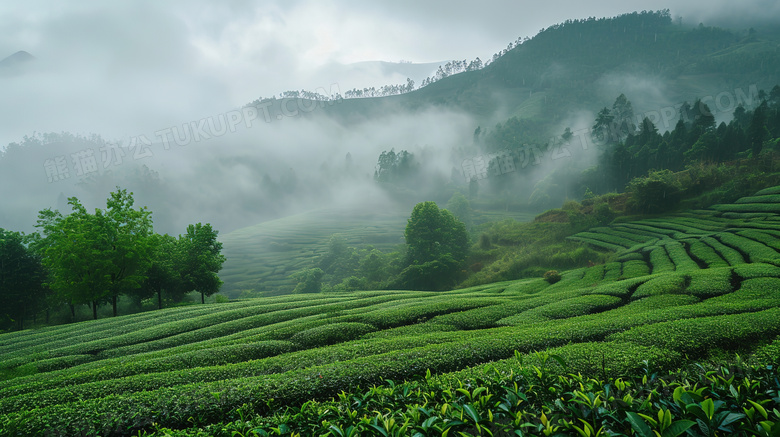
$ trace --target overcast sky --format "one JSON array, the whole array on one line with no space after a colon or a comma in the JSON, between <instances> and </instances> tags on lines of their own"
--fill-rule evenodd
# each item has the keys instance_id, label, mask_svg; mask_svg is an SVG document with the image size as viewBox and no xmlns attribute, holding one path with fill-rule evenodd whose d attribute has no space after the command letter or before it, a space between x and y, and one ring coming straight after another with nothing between
<instances>
[{"instance_id":1,"label":"overcast sky","mask_svg":"<svg viewBox=\"0 0 780 437\"><path fill-rule=\"evenodd\" d=\"M401 82L399 75L383 76L380 71L347 71L340 65L373 60L427 62L455 59L488 58L518 37L535 35L541 28L572 18L612 16L637 10L670 9L674 17L683 16L683 22L708 24L743 18L778 19L780 3L774 0L725 1L609 0L586 2L575 0L537 2L501 0L471 2L400 0L375 2L347 0L221 1L55 1L1 2L0 7L0 59L22 49L38 58L33 69L22 76L0 77L0 146L33 132L64 131L83 134L96 133L112 139L125 138L228 110L263 96L270 96L289 89L329 87L335 82L340 89Z\"/></svg>"}]
</instances>

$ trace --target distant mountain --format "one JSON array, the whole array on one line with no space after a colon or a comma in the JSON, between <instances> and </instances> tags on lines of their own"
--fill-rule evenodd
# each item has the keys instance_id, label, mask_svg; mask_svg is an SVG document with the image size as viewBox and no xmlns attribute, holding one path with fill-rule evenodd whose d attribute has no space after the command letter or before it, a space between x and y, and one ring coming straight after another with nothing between
<instances>
[{"instance_id":1,"label":"distant mountain","mask_svg":"<svg viewBox=\"0 0 780 437\"><path fill-rule=\"evenodd\" d=\"M433 75L441 65L443 65L448 61L425 63L374 61L364 61L353 63L330 63L317 68L316 75L305 80L309 85L302 85L276 95L277 98L300 90L315 91L321 94L326 93L337 92L343 95L348 91L355 90L362 90L368 88L377 88L387 85L406 85L409 78L418 86L427 78Z\"/></svg>"},{"instance_id":2,"label":"distant mountain","mask_svg":"<svg viewBox=\"0 0 780 437\"><path fill-rule=\"evenodd\" d=\"M328 108L329 114L345 120L362 120L386 113L390 109L413 110L431 105L461 110L471 114L484 126L515 117L553 125L575 111L592 111L611 104L618 95L624 92L638 110L656 110L704 96L715 96L722 92L734 93L735 89L753 87L768 89L780 82L780 32L770 30L737 30L703 26L687 27L674 23L668 11L627 14L611 18L571 20L549 27L506 53L483 69L452 75L423 88L406 94L379 98L354 99Z\"/></svg>"},{"instance_id":3,"label":"distant mountain","mask_svg":"<svg viewBox=\"0 0 780 437\"><path fill-rule=\"evenodd\" d=\"M25 51L19 51L1 60L0 61L0 75L11 75L23 73L25 66L37 59L32 55Z\"/></svg>"}]
</instances>

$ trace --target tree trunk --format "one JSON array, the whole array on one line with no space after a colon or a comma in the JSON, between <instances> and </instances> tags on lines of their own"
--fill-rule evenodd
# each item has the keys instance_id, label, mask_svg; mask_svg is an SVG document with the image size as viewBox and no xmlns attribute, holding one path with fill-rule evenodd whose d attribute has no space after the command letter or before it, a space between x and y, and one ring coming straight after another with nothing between
<instances>
[{"instance_id":1,"label":"tree trunk","mask_svg":"<svg viewBox=\"0 0 780 437\"><path fill-rule=\"evenodd\" d=\"M69 304L72 316L72 319L75 319L75 306L73 304Z\"/></svg>"},{"instance_id":2,"label":"tree trunk","mask_svg":"<svg viewBox=\"0 0 780 437\"><path fill-rule=\"evenodd\" d=\"M202 304L205 304L205 297L204 292L201 292Z\"/></svg>"},{"instance_id":3,"label":"tree trunk","mask_svg":"<svg viewBox=\"0 0 780 437\"><path fill-rule=\"evenodd\" d=\"M94 320L97 320L97 301L93 301L92 303L93 317Z\"/></svg>"},{"instance_id":4,"label":"tree trunk","mask_svg":"<svg viewBox=\"0 0 780 437\"><path fill-rule=\"evenodd\" d=\"M157 293L158 301L158 309L162 309L161 294L161 289L158 289Z\"/></svg>"},{"instance_id":5,"label":"tree trunk","mask_svg":"<svg viewBox=\"0 0 780 437\"><path fill-rule=\"evenodd\" d=\"M46 311L46 323L48 326L50 319L50 310L47 306Z\"/></svg>"},{"instance_id":6,"label":"tree trunk","mask_svg":"<svg viewBox=\"0 0 780 437\"><path fill-rule=\"evenodd\" d=\"M112 301L113 317L116 317L117 315L117 296L115 295L113 296L112 297Z\"/></svg>"}]
</instances>

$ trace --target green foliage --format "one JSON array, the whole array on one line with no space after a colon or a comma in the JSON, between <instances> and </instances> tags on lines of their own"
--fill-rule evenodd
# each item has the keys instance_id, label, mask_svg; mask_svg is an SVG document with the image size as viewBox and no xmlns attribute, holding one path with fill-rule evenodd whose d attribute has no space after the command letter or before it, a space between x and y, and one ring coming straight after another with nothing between
<instances>
[{"instance_id":1,"label":"green foliage","mask_svg":"<svg viewBox=\"0 0 780 437\"><path fill-rule=\"evenodd\" d=\"M183 257L178 239L168 235L152 234L149 239L152 250L149 266L146 273L146 278L137 294L142 298L149 298L157 294L158 308L162 308L162 294L165 290L172 299L179 300L185 291L181 276L179 272L182 267Z\"/></svg>"},{"instance_id":2,"label":"green foliage","mask_svg":"<svg viewBox=\"0 0 780 437\"><path fill-rule=\"evenodd\" d=\"M570 224L537 221L530 223L523 223L512 220L508 220L492 224L480 237L480 244L474 245L468 264L479 262L485 265L460 285L467 286L530 277L538 277L548 270L563 270L586 266L591 262L605 262L609 255L585 246L579 242L567 238L575 231ZM491 246L483 247L483 242L491 242Z\"/></svg>"},{"instance_id":3,"label":"green foliage","mask_svg":"<svg viewBox=\"0 0 780 437\"><path fill-rule=\"evenodd\" d=\"M734 290L733 282L735 282L734 274L731 268L711 268L711 269L696 271L690 273L690 283L686 289L686 293L702 298L707 298L727 294Z\"/></svg>"},{"instance_id":4,"label":"green foliage","mask_svg":"<svg viewBox=\"0 0 780 437\"><path fill-rule=\"evenodd\" d=\"M708 349L719 348L727 350L743 350L751 345L768 337L773 337L780 334L780 310L775 308L759 312L698 318L694 319L664 322L648 326L635 327L625 332L614 335L610 338L618 342L627 341L637 344L675 350L681 353L685 353L692 357L703 357Z\"/></svg>"},{"instance_id":5,"label":"green foliage","mask_svg":"<svg viewBox=\"0 0 780 437\"><path fill-rule=\"evenodd\" d=\"M152 231L151 213L144 208L134 210L132 193L119 189L109 196L106 210L97 210L91 215L75 197L68 199L73 211L67 216L48 210L41 211L37 226L43 231L43 237L37 244L45 265L50 275L48 285L62 299L72 305L90 303L93 308L93 317L97 318L96 306L104 300L112 299L116 316L116 300L119 294L127 294L139 288L145 280L152 248L150 238Z\"/></svg>"},{"instance_id":6,"label":"green foliage","mask_svg":"<svg viewBox=\"0 0 780 437\"><path fill-rule=\"evenodd\" d=\"M545 273L543 279L550 284L553 284L561 280L562 277L558 271L554 270L550 270L546 272Z\"/></svg>"},{"instance_id":7,"label":"green foliage","mask_svg":"<svg viewBox=\"0 0 780 437\"><path fill-rule=\"evenodd\" d=\"M448 288L454 284L454 277L465 260L469 249L468 235L464 223L453 216L449 211L439 209L435 202L422 202L415 206L408 221L405 233L407 247L406 254L406 262L407 266L400 274L397 282L401 287L409 289L440 290Z\"/></svg>"},{"instance_id":8,"label":"green foliage","mask_svg":"<svg viewBox=\"0 0 780 437\"><path fill-rule=\"evenodd\" d=\"M632 278L645 276L650 274L650 268L647 263L643 260L628 260L623 263L622 276L625 278Z\"/></svg>"},{"instance_id":9,"label":"green foliage","mask_svg":"<svg viewBox=\"0 0 780 437\"><path fill-rule=\"evenodd\" d=\"M470 204L467 198L461 192L455 192L447 203L446 208L449 211L459 220L464 223L467 227L471 225L472 221L472 212Z\"/></svg>"},{"instance_id":10,"label":"green foliage","mask_svg":"<svg viewBox=\"0 0 780 437\"><path fill-rule=\"evenodd\" d=\"M650 251L650 262L652 265L652 273L660 273L675 271L675 265L669 256L665 247L661 246L650 246L645 249Z\"/></svg>"},{"instance_id":11,"label":"green foliage","mask_svg":"<svg viewBox=\"0 0 780 437\"><path fill-rule=\"evenodd\" d=\"M671 242L662 242L670 258L674 264L676 271L695 270L699 269L698 265L689 255L681 243L676 241Z\"/></svg>"},{"instance_id":12,"label":"green foliage","mask_svg":"<svg viewBox=\"0 0 780 437\"><path fill-rule=\"evenodd\" d=\"M6 329L16 327L20 329L24 328L24 319L46 306L47 289L44 287L45 273L39 256L29 249L22 234L5 230L0 227L0 299L3 303L3 310L0 316L0 329Z\"/></svg>"},{"instance_id":13,"label":"green foliage","mask_svg":"<svg viewBox=\"0 0 780 437\"><path fill-rule=\"evenodd\" d=\"M322 288L322 280L324 273L321 268L315 268L307 269L296 273L292 275L292 278L298 282L294 290L294 293L319 293Z\"/></svg>"},{"instance_id":14,"label":"green foliage","mask_svg":"<svg viewBox=\"0 0 780 437\"><path fill-rule=\"evenodd\" d=\"M221 253L222 243L217 240L218 231L214 230L210 224L196 224L187 226L187 233L178 238L183 260L180 272L183 291L199 291L203 300L205 296L210 296L218 292L223 282L219 278L218 273L226 259Z\"/></svg>"},{"instance_id":15,"label":"green foliage","mask_svg":"<svg viewBox=\"0 0 780 437\"><path fill-rule=\"evenodd\" d=\"M300 344L304 347L317 347L354 340L365 334L376 330L373 326L364 323L346 322L339 322L325 325L309 329L298 333L290 338L291 342Z\"/></svg>"},{"instance_id":16,"label":"green foliage","mask_svg":"<svg viewBox=\"0 0 780 437\"><path fill-rule=\"evenodd\" d=\"M406 150L402 150L396 154L392 148L390 152L384 151L379 156L374 176L377 181L388 183L404 185L410 184L418 170L419 164L415 162L414 155Z\"/></svg>"},{"instance_id":17,"label":"green foliage","mask_svg":"<svg viewBox=\"0 0 780 437\"><path fill-rule=\"evenodd\" d=\"M683 293L690 280L688 276L677 274L668 274L656 277L640 285L636 290L631 297L633 299L639 299L651 296L656 296L664 294L679 294Z\"/></svg>"},{"instance_id":18,"label":"green foliage","mask_svg":"<svg viewBox=\"0 0 780 437\"><path fill-rule=\"evenodd\" d=\"M773 265L758 263L752 264L742 264L737 266L733 269L736 275L743 279L751 279L761 277L780 277L780 267Z\"/></svg>"},{"instance_id":19,"label":"green foliage","mask_svg":"<svg viewBox=\"0 0 780 437\"><path fill-rule=\"evenodd\" d=\"M724 245L721 241L713 237L705 237L700 240L710 247L723 259L730 265L735 266L746 262L745 258L740 252L729 246Z\"/></svg>"},{"instance_id":20,"label":"green foliage","mask_svg":"<svg viewBox=\"0 0 780 437\"><path fill-rule=\"evenodd\" d=\"M691 254L706 263L709 268L715 268L724 267L729 265L712 247L700 240L697 240L691 243L690 248Z\"/></svg>"},{"instance_id":21,"label":"green foliage","mask_svg":"<svg viewBox=\"0 0 780 437\"><path fill-rule=\"evenodd\" d=\"M780 186L773 186L775 187L771 187L765 188L755 193L755 196L776 195L780 194Z\"/></svg>"},{"instance_id":22,"label":"green foliage","mask_svg":"<svg viewBox=\"0 0 780 437\"><path fill-rule=\"evenodd\" d=\"M726 232L718 235L718 239L724 244L734 248L748 258L753 263L763 263L776 264L780 263L780 258L778 258L778 252L762 243L731 233Z\"/></svg>"},{"instance_id":23,"label":"green foliage","mask_svg":"<svg viewBox=\"0 0 780 437\"><path fill-rule=\"evenodd\" d=\"M681 187L671 171L667 170L663 170L651 173L646 177L633 179L627 186L627 190L630 194L629 203L629 209L638 213L651 214L655 214L669 211L675 209L681 200Z\"/></svg>"},{"instance_id":24,"label":"green foliage","mask_svg":"<svg viewBox=\"0 0 780 437\"><path fill-rule=\"evenodd\" d=\"M517 325L531 323L535 323L551 319L563 319L587 314L598 313L617 307L622 303L622 299L619 297L596 294L586 295L551 303L533 308L517 315L505 318L501 320L501 324L506 325Z\"/></svg>"}]
</instances>

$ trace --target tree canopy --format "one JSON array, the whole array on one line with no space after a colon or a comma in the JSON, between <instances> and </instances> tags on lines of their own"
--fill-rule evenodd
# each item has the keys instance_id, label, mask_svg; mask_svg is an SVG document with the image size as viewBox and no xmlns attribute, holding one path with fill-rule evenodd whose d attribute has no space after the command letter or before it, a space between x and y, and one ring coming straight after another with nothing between
<instances>
[{"instance_id":1,"label":"tree canopy","mask_svg":"<svg viewBox=\"0 0 780 437\"><path fill-rule=\"evenodd\" d=\"M405 232L406 248L406 263L408 267L401 272L400 279L403 286L410 288L436 290L444 289L452 285L456 280L456 276L468 254L469 240L465 225L446 209L440 209L435 202L429 201L416 204L408 221Z\"/></svg>"},{"instance_id":2,"label":"tree canopy","mask_svg":"<svg viewBox=\"0 0 780 437\"><path fill-rule=\"evenodd\" d=\"M44 271L39 257L27 247L26 239L21 233L9 231L0 228L0 300L4 308L0 317L0 328L9 328L15 325L21 330L24 326L24 319L42 306L42 300L46 294L46 289L43 285Z\"/></svg>"}]
</instances>

